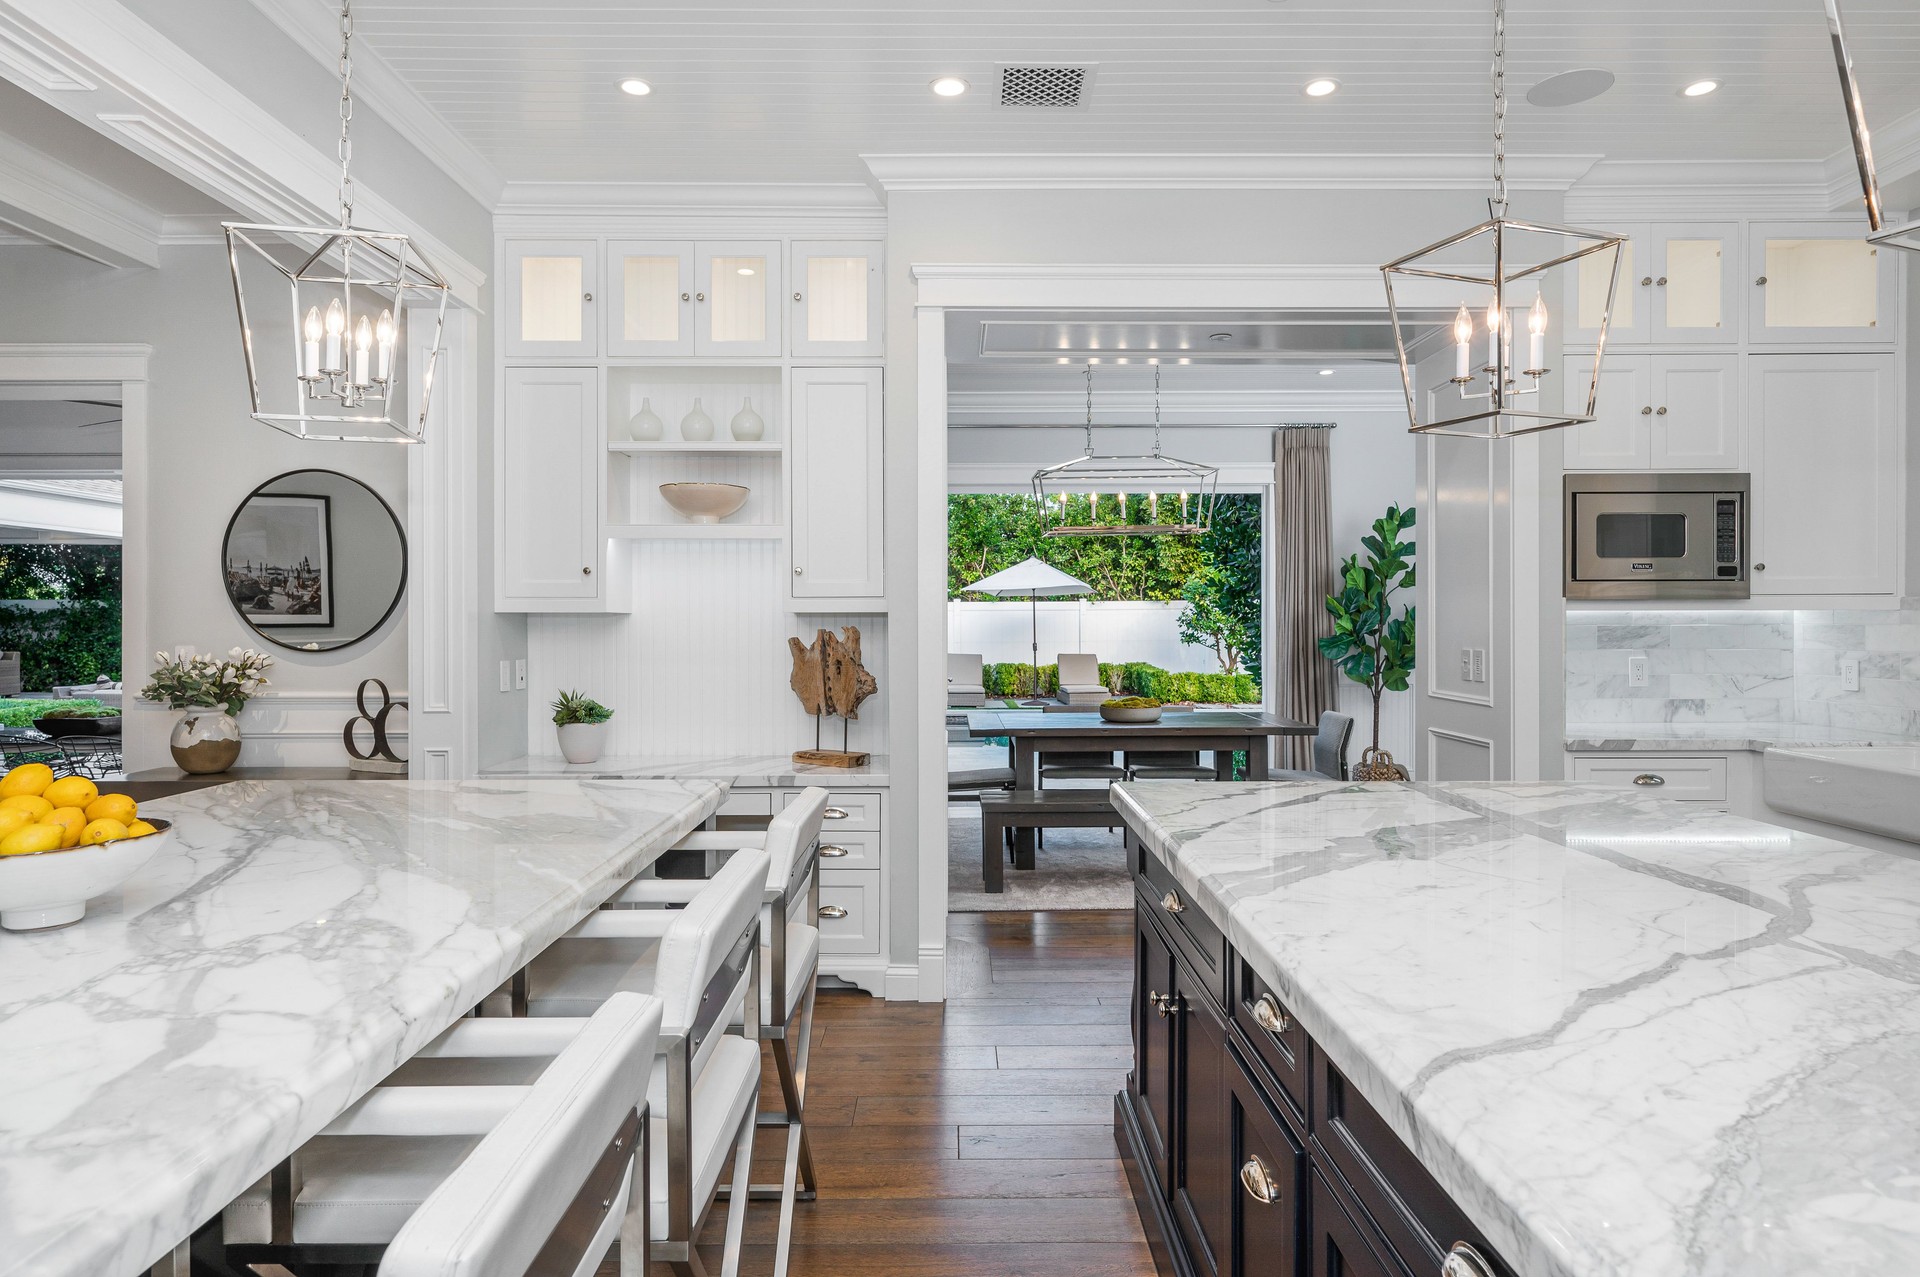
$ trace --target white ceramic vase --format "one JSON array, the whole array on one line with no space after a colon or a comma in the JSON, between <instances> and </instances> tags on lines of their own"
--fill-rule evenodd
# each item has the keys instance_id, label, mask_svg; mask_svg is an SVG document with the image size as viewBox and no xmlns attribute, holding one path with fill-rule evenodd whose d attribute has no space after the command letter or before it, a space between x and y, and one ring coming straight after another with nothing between
<instances>
[{"instance_id":1,"label":"white ceramic vase","mask_svg":"<svg viewBox=\"0 0 1920 1277\"><path fill-rule=\"evenodd\" d=\"M643 398L641 407L628 421L628 438L633 441L650 442L662 440L665 432L664 421L651 409L650 398Z\"/></svg>"},{"instance_id":2,"label":"white ceramic vase","mask_svg":"<svg viewBox=\"0 0 1920 1277\"><path fill-rule=\"evenodd\" d=\"M730 427L732 436L736 441L749 442L759 441L764 437L765 429L764 419L753 409L750 397L744 399L742 408L731 418Z\"/></svg>"},{"instance_id":3,"label":"white ceramic vase","mask_svg":"<svg viewBox=\"0 0 1920 1277\"><path fill-rule=\"evenodd\" d=\"M591 724L578 723L557 725L556 729L561 752L570 764L589 764L598 760L604 748L607 727L605 723Z\"/></svg>"},{"instance_id":4,"label":"white ceramic vase","mask_svg":"<svg viewBox=\"0 0 1920 1277\"><path fill-rule=\"evenodd\" d=\"M237 719L222 706L188 708L171 733L170 749L177 766L188 774L216 774L225 771L237 761L243 743Z\"/></svg>"},{"instance_id":5,"label":"white ceramic vase","mask_svg":"<svg viewBox=\"0 0 1920 1277\"><path fill-rule=\"evenodd\" d=\"M713 420L703 409L700 398L696 398L692 407L680 422L680 429L683 440L699 442L709 441L714 438L715 428Z\"/></svg>"}]
</instances>

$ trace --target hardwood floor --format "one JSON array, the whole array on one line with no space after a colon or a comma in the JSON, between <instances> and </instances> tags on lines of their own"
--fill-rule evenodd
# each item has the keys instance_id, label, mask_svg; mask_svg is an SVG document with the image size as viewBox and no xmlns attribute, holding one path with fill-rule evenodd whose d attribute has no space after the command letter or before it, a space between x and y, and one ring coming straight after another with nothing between
<instances>
[{"instance_id":1,"label":"hardwood floor","mask_svg":"<svg viewBox=\"0 0 1920 1277\"><path fill-rule=\"evenodd\" d=\"M810 1138L821 1181L818 1201L797 1207L791 1273L797 1277L1148 1277L1155 1272L1111 1137L1112 1100L1128 1065L1128 991L1134 924L1125 912L956 914L949 918L949 1000L945 1005L890 1004L856 992L824 992L819 999L809 1095ZM777 1205L755 1202L748 1217L744 1275L771 1272ZM718 1272L724 1215L714 1211L700 1247L710 1270ZM755 1180L773 1180L780 1136L766 1132Z\"/></svg>"}]
</instances>

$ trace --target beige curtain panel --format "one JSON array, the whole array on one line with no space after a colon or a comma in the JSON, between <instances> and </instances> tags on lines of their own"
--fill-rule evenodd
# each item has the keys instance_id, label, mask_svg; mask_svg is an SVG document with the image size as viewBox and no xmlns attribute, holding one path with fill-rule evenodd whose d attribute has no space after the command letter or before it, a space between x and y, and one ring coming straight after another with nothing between
<instances>
[{"instance_id":1,"label":"beige curtain panel","mask_svg":"<svg viewBox=\"0 0 1920 1277\"><path fill-rule=\"evenodd\" d=\"M1320 427L1284 427L1275 432L1276 492L1273 600L1277 642L1275 711L1283 716L1310 723L1335 705L1336 672L1333 664L1319 653L1316 640L1331 633L1332 624L1324 603L1335 587L1334 557L1330 543L1330 428ZM1281 738L1281 768L1311 769L1311 738Z\"/></svg>"}]
</instances>

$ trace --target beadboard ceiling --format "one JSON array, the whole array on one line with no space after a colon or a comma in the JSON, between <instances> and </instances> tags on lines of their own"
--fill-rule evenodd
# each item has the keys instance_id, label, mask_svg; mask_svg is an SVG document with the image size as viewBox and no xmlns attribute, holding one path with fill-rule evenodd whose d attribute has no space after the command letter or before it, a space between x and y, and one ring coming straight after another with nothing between
<instances>
[{"instance_id":1,"label":"beadboard ceiling","mask_svg":"<svg viewBox=\"0 0 1920 1277\"><path fill-rule=\"evenodd\" d=\"M864 182L863 153L1139 153L1478 154L1487 147L1491 0L561 0L357 0L359 35L508 181ZM1510 148L1517 154L1603 156L1610 160L1822 160L1848 144L1819 0L1511 0L1509 20ZM1850 36L1872 119L1883 125L1920 108L1920 1L1846 0ZM1002 64L1097 64L1084 111L1002 109L995 100L997 68ZM1552 110L1526 104L1525 89L1548 76L1584 66L1612 70L1618 82L1597 100ZM969 78L974 90L959 99L935 98L927 82L944 73ZM1307 99L1300 86L1323 75L1342 83L1331 98ZM1703 77L1722 82L1713 96L1684 100L1677 90ZM616 87L628 75L649 80L654 93L636 99Z\"/></svg>"}]
</instances>

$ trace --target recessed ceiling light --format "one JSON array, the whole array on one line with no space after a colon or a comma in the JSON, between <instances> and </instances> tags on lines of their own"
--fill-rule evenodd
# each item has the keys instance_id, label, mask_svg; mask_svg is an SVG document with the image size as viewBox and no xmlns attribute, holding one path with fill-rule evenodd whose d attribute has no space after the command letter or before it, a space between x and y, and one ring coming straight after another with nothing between
<instances>
[{"instance_id":1,"label":"recessed ceiling light","mask_svg":"<svg viewBox=\"0 0 1920 1277\"><path fill-rule=\"evenodd\" d=\"M931 81L930 88L936 95L944 97L957 97L967 92L971 85L966 79L956 76L941 76Z\"/></svg>"},{"instance_id":2,"label":"recessed ceiling light","mask_svg":"<svg viewBox=\"0 0 1920 1277\"><path fill-rule=\"evenodd\" d=\"M1233 335L1229 332L1217 332L1209 335L1209 340L1218 343L1224 343L1233 341Z\"/></svg>"},{"instance_id":3,"label":"recessed ceiling light","mask_svg":"<svg viewBox=\"0 0 1920 1277\"><path fill-rule=\"evenodd\" d=\"M635 96L645 96L652 92L650 84L642 79L634 78L629 78L622 81L619 86L623 92Z\"/></svg>"},{"instance_id":4,"label":"recessed ceiling light","mask_svg":"<svg viewBox=\"0 0 1920 1277\"><path fill-rule=\"evenodd\" d=\"M737 268L737 274L743 276L752 276L756 273L753 268L745 266Z\"/></svg>"},{"instance_id":5,"label":"recessed ceiling light","mask_svg":"<svg viewBox=\"0 0 1920 1277\"><path fill-rule=\"evenodd\" d=\"M1304 87L1305 95L1312 97L1324 97L1332 94L1340 87L1338 81L1328 78L1322 78L1310 81Z\"/></svg>"},{"instance_id":6,"label":"recessed ceiling light","mask_svg":"<svg viewBox=\"0 0 1920 1277\"><path fill-rule=\"evenodd\" d=\"M1326 368L1319 370L1319 375L1324 376L1329 376L1334 375L1335 370L1331 368Z\"/></svg>"},{"instance_id":7,"label":"recessed ceiling light","mask_svg":"<svg viewBox=\"0 0 1920 1277\"><path fill-rule=\"evenodd\" d=\"M1705 79L1687 85L1682 91L1682 95L1688 97L1701 97L1715 92L1719 86L1719 82L1711 79Z\"/></svg>"}]
</instances>

